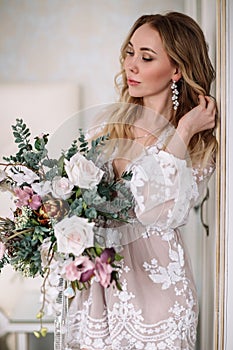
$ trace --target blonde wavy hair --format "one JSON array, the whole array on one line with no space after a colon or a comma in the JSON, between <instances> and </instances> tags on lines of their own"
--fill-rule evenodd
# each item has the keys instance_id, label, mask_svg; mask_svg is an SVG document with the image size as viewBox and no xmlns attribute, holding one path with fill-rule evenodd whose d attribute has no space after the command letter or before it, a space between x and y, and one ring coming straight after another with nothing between
<instances>
[{"instance_id":1,"label":"blonde wavy hair","mask_svg":"<svg viewBox=\"0 0 233 350\"><path fill-rule=\"evenodd\" d=\"M143 104L143 99L129 96L126 74L123 67L128 44L134 32L142 25L148 24L159 33L165 49L170 59L181 70L182 78L177 82L179 93L179 106L177 111L171 111L171 116L170 123L176 128L181 117L198 104L198 95L210 95L211 84L215 78L215 72L210 60L208 53L208 46L205 40L204 34L198 24L190 17L184 14L176 12L170 12L164 15L159 14L151 15L143 15L135 22L122 46L120 55L121 71L115 76L115 84L120 96L119 100L120 104L112 113L105 128L104 133L108 133L112 139L133 138L132 132L130 127L140 115ZM193 163L202 163L212 158L215 153L217 144L214 134L214 129L209 129L198 133L193 136L188 147L189 154Z\"/></svg>"}]
</instances>

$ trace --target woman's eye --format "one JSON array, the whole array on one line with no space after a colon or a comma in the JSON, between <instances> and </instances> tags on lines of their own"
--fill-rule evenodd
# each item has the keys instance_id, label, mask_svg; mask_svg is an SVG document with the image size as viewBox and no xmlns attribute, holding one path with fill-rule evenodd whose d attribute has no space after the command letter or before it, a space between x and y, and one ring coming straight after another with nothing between
<instances>
[{"instance_id":1,"label":"woman's eye","mask_svg":"<svg viewBox=\"0 0 233 350\"><path fill-rule=\"evenodd\" d=\"M153 60L153 58L149 56L145 55L145 57L142 53L142 55L139 55L139 59L141 59L143 61L148 62ZM125 52L126 56L134 56L135 54L135 52L131 49L127 49Z\"/></svg>"},{"instance_id":2,"label":"woman's eye","mask_svg":"<svg viewBox=\"0 0 233 350\"><path fill-rule=\"evenodd\" d=\"M142 57L142 60L148 62L148 61L152 61L153 59L150 57Z\"/></svg>"},{"instance_id":3,"label":"woman's eye","mask_svg":"<svg viewBox=\"0 0 233 350\"><path fill-rule=\"evenodd\" d=\"M134 54L135 53L131 50L126 50L126 55L133 56Z\"/></svg>"}]
</instances>

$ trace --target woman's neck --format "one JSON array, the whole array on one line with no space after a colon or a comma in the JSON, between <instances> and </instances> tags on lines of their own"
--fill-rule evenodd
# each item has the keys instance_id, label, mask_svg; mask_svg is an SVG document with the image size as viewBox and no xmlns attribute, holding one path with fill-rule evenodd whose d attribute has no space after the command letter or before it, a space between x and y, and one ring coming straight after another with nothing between
<instances>
[{"instance_id":1,"label":"woman's neck","mask_svg":"<svg viewBox=\"0 0 233 350\"><path fill-rule=\"evenodd\" d=\"M170 95L166 97L161 96L157 97L157 98L153 96L144 97L143 100L143 105L148 108L152 110L157 114L165 118L169 121L171 118L172 112L171 114L172 108L172 102L170 96Z\"/></svg>"},{"instance_id":2,"label":"woman's neck","mask_svg":"<svg viewBox=\"0 0 233 350\"><path fill-rule=\"evenodd\" d=\"M143 100L144 105L143 111L140 117L134 123L134 127L136 127L135 132L135 138L142 137L146 133L150 133L155 134L160 132L169 122L171 118L172 113L171 112L172 107L170 102L161 98L161 100L155 100L154 95L153 98L148 98L148 97Z\"/></svg>"}]
</instances>

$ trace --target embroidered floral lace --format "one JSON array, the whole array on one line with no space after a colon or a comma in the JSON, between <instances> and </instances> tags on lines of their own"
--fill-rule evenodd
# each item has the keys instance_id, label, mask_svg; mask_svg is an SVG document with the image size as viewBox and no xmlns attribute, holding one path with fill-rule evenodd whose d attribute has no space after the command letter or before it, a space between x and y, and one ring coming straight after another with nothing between
<instances>
[{"instance_id":1,"label":"embroidered floral lace","mask_svg":"<svg viewBox=\"0 0 233 350\"><path fill-rule=\"evenodd\" d=\"M206 184L213 170L211 166L204 169L192 169L188 167L185 160L181 160L162 150L156 144L148 148L146 154L137 160L131 168L133 175L130 186L135 198L135 206L136 220L143 225L143 231L138 238L124 245L120 254L124 256L120 278L122 286L122 292L112 286L105 290L94 280L90 288L76 295L70 306L69 319L69 345L70 349L113 350L131 350L135 349L152 350L191 350L195 347L198 306L196 291L188 258L184 249L178 227L186 223L190 209L198 199L201 190Z\"/></svg>"}]
</instances>

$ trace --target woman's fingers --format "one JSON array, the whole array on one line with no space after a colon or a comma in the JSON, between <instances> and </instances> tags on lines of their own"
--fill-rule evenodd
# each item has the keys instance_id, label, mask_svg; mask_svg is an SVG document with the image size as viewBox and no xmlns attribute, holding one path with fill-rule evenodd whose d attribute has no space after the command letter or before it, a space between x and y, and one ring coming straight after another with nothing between
<instances>
[{"instance_id":1,"label":"woman's fingers","mask_svg":"<svg viewBox=\"0 0 233 350\"><path fill-rule=\"evenodd\" d=\"M207 96L205 97L207 101L207 112L209 115L209 121L210 127L211 129L215 127L216 121L216 103L214 99L210 96Z\"/></svg>"},{"instance_id":2,"label":"woman's fingers","mask_svg":"<svg viewBox=\"0 0 233 350\"><path fill-rule=\"evenodd\" d=\"M204 108L206 108L206 101L205 96L201 95L198 96L199 100L199 105Z\"/></svg>"},{"instance_id":3,"label":"woman's fingers","mask_svg":"<svg viewBox=\"0 0 233 350\"><path fill-rule=\"evenodd\" d=\"M216 103L214 99L215 98L213 98L210 96L205 96L205 98L207 102L207 111L208 109L211 113L212 112L216 113Z\"/></svg>"},{"instance_id":4,"label":"woman's fingers","mask_svg":"<svg viewBox=\"0 0 233 350\"><path fill-rule=\"evenodd\" d=\"M215 127L216 119L216 104L214 99L209 96L199 95L199 104L188 112L180 120L178 126L180 130L185 130L191 138L195 134L205 130L213 129Z\"/></svg>"},{"instance_id":5,"label":"woman's fingers","mask_svg":"<svg viewBox=\"0 0 233 350\"><path fill-rule=\"evenodd\" d=\"M213 97L209 96L200 95L198 96L199 100L199 105L202 107L207 109L211 112L216 111L216 103Z\"/></svg>"},{"instance_id":6,"label":"woman's fingers","mask_svg":"<svg viewBox=\"0 0 233 350\"><path fill-rule=\"evenodd\" d=\"M216 103L214 98L210 96L199 95L199 108L201 107L201 112L199 109L200 116L203 115L203 130L210 129L214 128L216 120L215 121L216 113Z\"/></svg>"}]
</instances>

